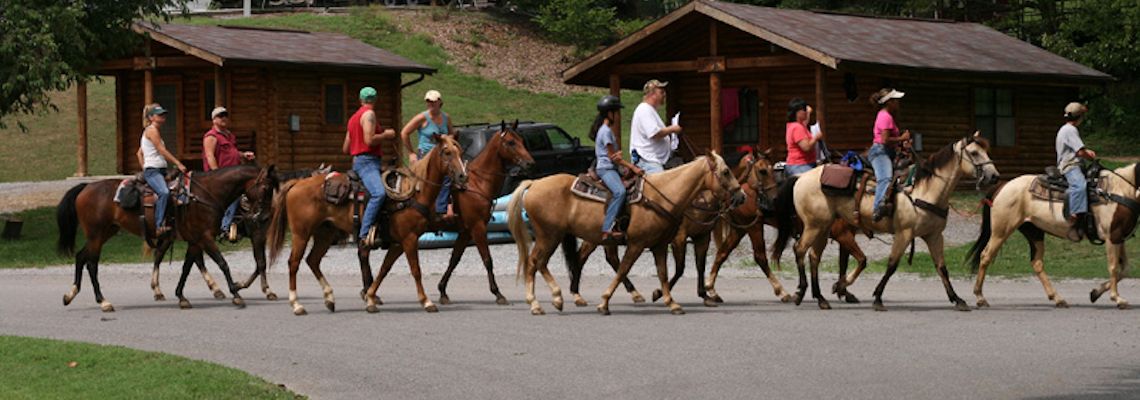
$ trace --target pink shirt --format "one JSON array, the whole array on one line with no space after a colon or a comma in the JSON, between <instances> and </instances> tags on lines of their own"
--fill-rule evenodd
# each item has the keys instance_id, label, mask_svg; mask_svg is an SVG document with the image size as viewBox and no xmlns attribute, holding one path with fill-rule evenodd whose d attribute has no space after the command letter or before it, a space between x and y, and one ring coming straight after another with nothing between
<instances>
[{"instance_id":1,"label":"pink shirt","mask_svg":"<svg viewBox=\"0 0 1140 400\"><path fill-rule=\"evenodd\" d=\"M788 122L786 125L786 134L787 156L786 163L789 165L804 165L811 164L816 162L815 150L803 151L797 143L802 140L810 140L811 135L807 129L802 123L796 122Z\"/></svg>"},{"instance_id":2,"label":"pink shirt","mask_svg":"<svg viewBox=\"0 0 1140 400\"><path fill-rule=\"evenodd\" d=\"M897 137L899 134L899 130L895 123L892 115L885 109L881 109L877 115L873 130L873 143L882 144L886 144L885 137L883 136L884 132L888 133L892 137Z\"/></svg>"}]
</instances>

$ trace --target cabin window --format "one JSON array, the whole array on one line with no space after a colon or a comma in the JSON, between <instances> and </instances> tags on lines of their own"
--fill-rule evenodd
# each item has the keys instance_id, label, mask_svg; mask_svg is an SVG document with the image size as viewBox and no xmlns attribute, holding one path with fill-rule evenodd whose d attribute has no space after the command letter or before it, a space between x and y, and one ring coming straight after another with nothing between
<instances>
[{"instance_id":1,"label":"cabin window","mask_svg":"<svg viewBox=\"0 0 1140 400\"><path fill-rule=\"evenodd\" d=\"M1016 141L1016 134L1013 111L1013 99L1012 90L1008 89L982 88L974 88L974 100L975 128L996 147L1007 147L1014 146Z\"/></svg>"},{"instance_id":2,"label":"cabin window","mask_svg":"<svg viewBox=\"0 0 1140 400\"><path fill-rule=\"evenodd\" d=\"M214 108L218 106L222 106L228 109L231 105L223 104L216 104L216 88L214 79L208 79L203 81L202 82L202 113L204 121L212 121L211 114ZM223 79L223 99L227 97L224 89L225 82Z\"/></svg>"},{"instance_id":3,"label":"cabin window","mask_svg":"<svg viewBox=\"0 0 1140 400\"><path fill-rule=\"evenodd\" d=\"M345 113L346 115L345 86L343 83L326 83L324 86L324 108L324 123L327 125L342 126L346 124Z\"/></svg>"},{"instance_id":4,"label":"cabin window","mask_svg":"<svg viewBox=\"0 0 1140 400\"><path fill-rule=\"evenodd\" d=\"M737 92L738 117L723 126L725 144L753 144L759 142L760 110L760 102L758 93L755 89L747 88L741 88ZM722 110L722 114L729 115L728 110Z\"/></svg>"},{"instance_id":5,"label":"cabin window","mask_svg":"<svg viewBox=\"0 0 1140 400\"><path fill-rule=\"evenodd\" d=\"M180 102L179 85L174 83L168 84L156 84L153 88L153 100L167 110L166 119L165 123L159 129L161 137L166 148L173 154L178 155L180 147L178 131L179 133Z\"/></svg>"}]
</instances>

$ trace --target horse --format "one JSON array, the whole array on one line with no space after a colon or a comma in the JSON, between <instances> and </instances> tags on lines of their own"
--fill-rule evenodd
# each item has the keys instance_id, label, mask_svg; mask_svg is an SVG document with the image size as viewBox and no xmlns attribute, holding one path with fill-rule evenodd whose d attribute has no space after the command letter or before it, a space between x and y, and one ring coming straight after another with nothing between
<instances>
[{"instance_id":1,"label":"horse","mask_svg":"<svg viewBox=\"0 0 1140 400\"><path fill-rule=\"evenodd\" d=\"M324 186L329 179L347 186L349 177L339 173L329 173L298 180L283 185L273 202L273 212L268 234L268 240L271 266L275 262L283 247L286 225L290 228L293 240L289 261L290 289L289 302L295 316L306 315L307 311L297 300L296 275L303 257L322 288L326 308L335 313L335 300L332 289L320 269L320 261L333 243L356 232L353 214L354 200L338 205L325 200ZM362 276L363 288L361 292L370 312L375 312L378 300L375 293L377 285L395 260L394 251L402 247L409 250L409 261L421 300L427 310L433 313L437 308L424 296L415 248L419 234L426 228L428 216L433 213L429 209L438 194L445 173L450 174L455 182L462 183L466 181L466 174L460 155L460 147L454 139L445 135L436 135L438 145L422 159L413 164L409 178L416 181L415 185L422 188L409 200L396 204L392 201L385 201L385 210L392 210L386 228L399 241L389 251L377 279L373 280L369 258L372 249L358 246L357 254ZM310 239L314 243L306 258L305 251Z\"/></svg>"},{"instance_id":2,"label":"horse","mask_svg":"<svg viewBox=\"0 0 1140 400\"><path fill-rule=\"evenodd\" d=\"M1020 231L1029 242L1031 264L1049 299L1059 308L1069 307L1067 301L1055 291L1044 270L1045 233L1065 239L1069 224L1063 213L1063 207L1052 201L1035 199L1029 189L1036 175L1023 175L996 189L988 195L983 208L983 221L978 239L966 257L977 274L974 290L978 308L990 307L982 292L986 270L1004 243L1015 230ZM1140 174L1140 164L1133 164L1114 170L1102 170L1099 175L1102 182L1107 180L1107 188L1099 203L1090 204L1090 211L1095 216L1098 236L1109 239L1104 243L1110 279L1091 290L1090 301L1095 303L1106 291L1110 291L1110 297L1121 310L1129 308L1129 302L1118 294L1117 284L1127 272L1127 253L1123 242L1132 235L1140 215L1140 189L1137 185ZM1003 210L999 213L992 213L992 209Z\"/></svg>"},{"instance_id":3,"label":"horse","mask_svg":"<svg viewBox=\"0 0 1140 400\"><path fill-rule=\"evenodd\" d=\"M676 271L669 283L671 290L683 274L685 267L686 241L691 239L694 245L696 266L698 275L697 291L707 307L716 307L718 302L723 302L712 288L719 267L740 242L741 238L740 232L748 230L753 243L754 258L772 285L777 297L787 303L792 296L784 290L778 278L772 274L765 257L762 224L765 215L761 211L775 194L776 184L771 159L771 149L763 153L752 153L746 156L734 171L745 197L744 204L732 209L725 202L705 190L693 204L671 245ZM704 275L705 261L711 238L714 234L718 236L717 262L710 277L710 283L706 285ZM576 306L588 305L578 292L581 269L571 271L571 290ZM579 249L577 267L581 266L598 245L594 243L584 241ZM606 259L615 272L620 268L616 245L605 246ZM628 279L622 282L636 303L645 301ZM653 300L657 301L663 294L659 288L653 292Z\"/></svg>"},{"instance_id":4,"label":"horse","mask_svg":"<svg viewBox=\"0 0 1140 400\"><path fill-rule=\"evenodd\" d=\"M849 224L878 232L894 233L894 238L886 272L875 289L873 308L877 311L887 311L882 301L882 295L886 284L895 271L906 248L916 237L922 238L927 245L949 299L958 311L970 311L969 307L955 292L950 281L943 256L943 231L946 227L950 196L963 176L976 177L980 183L996 183L999 174L987 152L988 143L976 133L944 147L930 157L925 164L917 169L911 194L904 191L895 194L897 206L893 216L876 221L871 221L873 198L865 195L859 205L852 196L833 196L825 194L821 188L820 179L823 167L818 167L804 174L796 181L793 191L793 203L795 211L803 225L803 233L794 247L800 280L795 298L796 306L802 302L808 284L805 274L804 257L810 249L812 294L821 309L829 309L830 305L820 293L818 279L818 266L822 252L827 243L827 232L838 215ZM791 229L790 224L781 224L780 230ZM856 207L860 209L859 217L856 221Z\"/></svg>"},{"instance_id":5,"label":"horse","mask_svg":"<svg viewBox=\"0 0 1140 400\"><path fill-rule=\"evenodd\" d=\"M595 243L601 242L601 230L604 203L582 199L570 192L573 175L559 174L536 180L523 181L512 194L508 207L508 227L516 242L519 258L515 279L525 276L527 293L526 300L533 316L545 314L535 296L535 273L540 270L552 292L553 306L561 312L563 304L561 290L547 268L548 260L560 243L568 262L572 264L576 262L576 237ZM630 218L626 252L616 277L603 294L597 309L602 315L609 315L609 300L617 286L627 276L632 265L646 248L652 249L656 263L664 301L673 314L684 314L682 307L674 301L669 291L666 258L667 246L680 226L685 212L703 188L732 198L735 205L743 201L743 194L738 183L720 156L713 152L676 168L660 173L648 175L644 178L646 188L643 201L631 205ZM529 247L532 238L522 217L524 207L529 217L535 240L533 251Z\"/></svg>"},{"instance_id":6,"label":"horse","mask_svg":"<svg viewBox=\"0 0 1140 400\"><path fill-rule=\"evenodd\" d=\"M440 294L439 303L446 305L452 303L445 291L452 273L460 261L469 243L474 240L486 270L491 293L496 297L496 303L500 305L510 304L501 293L494 278L492 259L487 240L487 227L494 204L494 196L499 193L507 176L506 170L511 165L515 165L525 170L531 167L535 161L525 147L523 139L517 132L518 120L508 127L505 122L501 123L500 130L491 136L490 140L485 147L468 165L467 169L469 178L465 189L451 191L455 206L461 220L455 227L458 232L452 251L448 267L438 285Z\"/></svg>"},{"instance_id":7,"label":"horse","mask_svg":"<svg viewBox=\"0 0 1140 400\"><path fill-rule=\"evenodd\" d=\"M75 278L72 288L63 298L64 306L69 305L80 290L84 266L88 270L97 303L104 312L114 312L114 306L103 296L97 276L102 246L121 229L149 239L154 236L154 222L140 217L137 212L122 209L113 200L120 180L110 179L76 185L66 193L57 207L57 224L59 232L57 251L64 255L76 255ZM235 305L244 308L244 301L232 279L228 265L213 240L217 233L219 220L226 206L243 194L258 198L271 191L273 166L264 169L254 166L239 166L191 175L190 204L184 207L171 207L175 222L174 236L189 243L192 248L204 251L217 263L224 275ZM75 253L76 232L81 225L88 241ZM188 272L188 265L184 265L182 276L177 295L183 300L181 289ZM155 268L161 260L156 253Z\"/></svg>"}]
</instances>

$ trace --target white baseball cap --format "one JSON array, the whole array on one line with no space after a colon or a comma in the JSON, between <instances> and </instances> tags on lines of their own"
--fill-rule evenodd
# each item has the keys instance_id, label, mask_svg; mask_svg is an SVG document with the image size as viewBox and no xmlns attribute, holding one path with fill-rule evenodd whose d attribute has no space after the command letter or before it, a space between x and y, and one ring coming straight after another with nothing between
<instances>
[{"instance_id":1,"label":"white baseball cap","mask_svg":"<svg viewBox=\"0 0 1140 400\"><path fill-rule=\"evenodd\" d=\"M885 104L888 100L902 98L905 96L905 93L892 89L889 93L885 95L878 99L878 104Z\"/></svg>"},{"instance_id":2,"label":"white baseball cap","mask_svg":"<svg viewBox=\"0 0 1140 400\"><path fill-rule=\"evenodd\" d=\"M214 108L211 113L211 119L216 118L220 115L224 114L228 115L228 111L226 108L222 107L218 107Z\"/></svg>"},{"instance_id":3,"label":"white baseball cap","mask_svg":"<svg viewBox=\"0 0 1140 400\"><path fill-rule=\"evenodd\" d=\"M426 92L425 97L424 96L425 101L435 102L440 100L441 98L441 94L439 91L435 90L430 90Z\"/></svg>"}]
</instances>

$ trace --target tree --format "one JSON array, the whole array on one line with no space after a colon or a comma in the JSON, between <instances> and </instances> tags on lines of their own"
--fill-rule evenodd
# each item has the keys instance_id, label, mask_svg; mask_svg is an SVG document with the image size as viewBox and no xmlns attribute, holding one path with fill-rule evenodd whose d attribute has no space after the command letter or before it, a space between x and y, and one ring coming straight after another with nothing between
<instances>
[{"instance_id":1,"label":"tree","mask_svg":"<svg viewBox=\"0 0 1140 400\"><path fill-rule=\"evenodd\" d=\"M0 42L0 127L4 126L4 117L16 114L27 114L54 108L48 96L49 92L67 89L72 83L89 79L92 70L103 61L124 56L139 43L138 35L132 34L131 25L135 20L170 20L170 10L185 9L183 0L3 0L4 4L0 8L0 32L4 32L5 39Z\"/></svg>"}]
</instances>

